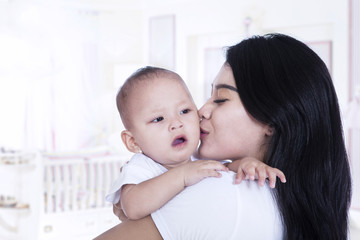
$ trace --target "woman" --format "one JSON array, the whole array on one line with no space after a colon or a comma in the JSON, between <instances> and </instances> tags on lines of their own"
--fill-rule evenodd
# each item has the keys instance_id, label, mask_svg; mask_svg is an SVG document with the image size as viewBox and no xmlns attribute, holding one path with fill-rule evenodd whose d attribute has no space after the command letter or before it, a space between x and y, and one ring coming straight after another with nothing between
<instances>
[{"instance_id":1,"label":"woman","mask_svg":"<svg viewBox=\"0 0 360 240\"><path fill-rule=\"evenodd\" d=\"M271 190L267 187L259 188L252 182L244 182L239 185L232 185L231 180L233 176L229 173L218 179L209 178L187 189L178 195L165 206L148 217L137 222L127 221L101 235L98 239L161 239L158 229L164 239L322 239L347 239L348 229L348 212L351 194L351 183L349 166L345 149L338 103L330 75L325 65L317 55L304 44L288 36L277 34L271 34L261 37L253 37L231 47L227 51L226 62L214 82L212 96L198 112L203 119L201 123L201 144L198 151L203 158L222 159L236 159L248 156L256 157L271 166L278 168L284 172L287 178L287 184L277 184L275 190Z\"/></svg>"}]
</instances>

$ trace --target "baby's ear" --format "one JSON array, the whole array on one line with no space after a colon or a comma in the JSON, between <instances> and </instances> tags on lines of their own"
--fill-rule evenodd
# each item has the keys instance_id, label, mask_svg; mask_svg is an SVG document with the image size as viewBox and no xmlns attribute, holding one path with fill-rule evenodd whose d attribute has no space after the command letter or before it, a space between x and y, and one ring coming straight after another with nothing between
<instances>
[{"instance_id":1,"label":"baby's ear","mask_svg":"<svg viewBox=\"0 0 360 240\"><path fill-rule=\"evenodd\" d=\"M134 137L130 131L126 130L125 130L121 132L121 136L122 140L126 147L130 152L136 153L140 153L142 151L136 142Z\"/></svg>"}]
</instances>

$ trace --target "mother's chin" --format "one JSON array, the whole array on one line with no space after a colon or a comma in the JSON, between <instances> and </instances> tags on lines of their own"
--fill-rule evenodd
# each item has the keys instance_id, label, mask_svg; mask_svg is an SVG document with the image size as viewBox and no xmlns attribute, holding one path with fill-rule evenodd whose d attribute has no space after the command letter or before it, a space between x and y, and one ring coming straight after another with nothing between
<instances>
[{"instance_id":1,"label":"mother's chin","mask_svg":"<svg viewBox=\"0 0 360 240\"><path fill-rule=\"evenodd\" d=\"M223 157L219 156L221 153L222 152L214 153L216 152L214 148L210 146L203 140L201 140L200 144L197 150L194 154L194 158L206 160L208 159L211 160L223 160Z\"/></svg>"},{"instance_id":2,"label":"mother's chin","mask_svg":"<svg viewBox=\"0 0 360 240\"><path fill-rule=\"evenodd\" d=\"M202 141L201 141L199 146L197 150L193 153L193 157L196 159L200 159L204 160L211 159L213 160L213 158L205 157L208 155L204 154L204 149L202 143L203 145ZM206 151L205 152L206 154Z\"/></svg>"}]
</instances>

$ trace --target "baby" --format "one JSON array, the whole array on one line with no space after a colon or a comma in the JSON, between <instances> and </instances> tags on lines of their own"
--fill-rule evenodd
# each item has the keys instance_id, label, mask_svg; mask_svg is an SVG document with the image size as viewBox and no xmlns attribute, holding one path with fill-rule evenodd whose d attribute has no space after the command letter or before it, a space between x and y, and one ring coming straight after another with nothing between
<instances>
[{"instance_id":1,"label":"baby","mask_svg":"<svg viewBox=\"0 0 360 240\"><path fill-rule=\"evenodd\" d=\"M128 78L117 94L117 106L125 129L121 134L122 140L129 151L135 153L131 160L123 166L119 178L114 182L106 199L114 204L120 204L126 216L130 219L139 219L152 213L161 207L186 187L190 186L208 177L221 177L221 171L231 170L239 173L236 177L235 183L239 183L246 174L249 179L254 179L256 175L265 175L269 177L271 187L275 187L276 175L285 183L285 176L280 170L272 168L253 158L245 158L226 165L219 161L209 160L195 160L191 159L198 146L200 134L199 119L197 109L189 92L182 78L177 74L166 69L151 67L146 67L138 70ZM264 182L259 180L259 184L263 186Z\"/></svg>"}]
</instances>

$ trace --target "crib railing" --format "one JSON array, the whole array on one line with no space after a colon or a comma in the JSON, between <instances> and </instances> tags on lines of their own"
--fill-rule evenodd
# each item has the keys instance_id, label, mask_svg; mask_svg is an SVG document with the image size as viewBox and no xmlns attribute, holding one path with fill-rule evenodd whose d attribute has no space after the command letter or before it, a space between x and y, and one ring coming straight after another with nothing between
<instances>
[{"instance_id":1,"label":"crib railing","mask_svg":"<svg viewBox=\"0 0 360 240\"><path fill-rule=\"evenodd\" d=\"M121 166L127 158L117 155L107 155L103 156L89 157L65 158L60 159L44 156L43 180L44 208L44 214L76 211L80 211L88 209L99 208L110 206L105 202L104 197L111 185L118 175Z\"/></svg>"},{"instance_id":2,"label":"crib railing","mask_svg":"<svg viewBox=\"0 0 360 240\"><path fill-rule=\"evenodd\" d=\"M106 153L86 154L81 153L71 156L57 153L47 154L39 152L30 156L19 153L9 155L0 154L1 165L0 169L2 183L0 194L3 200L0 206L0 239L9 240L15 239L20 240L46 240L75 239L80 240L91 239L119 223L119 219L113 214L111 205L105 201L105 196L114 180L118 177L121 165L130 158L123 155ZM15 202L10 206L10 200Z\"/></svg>"}]
</instances>

